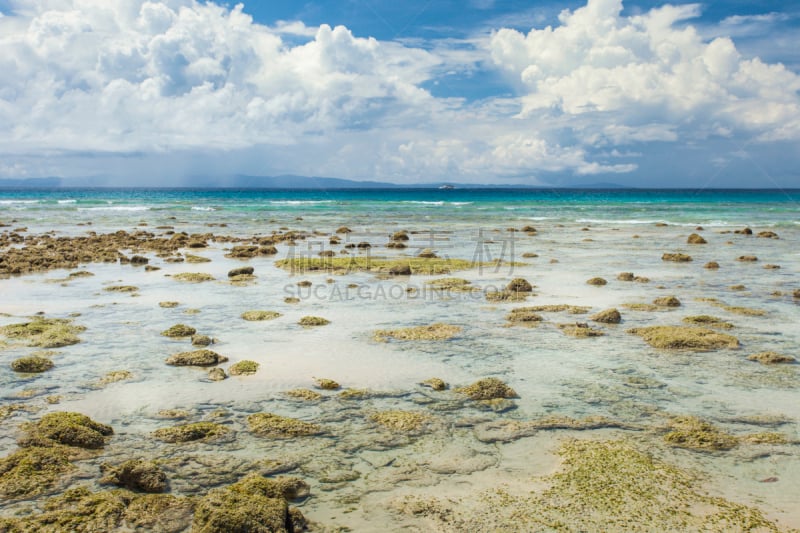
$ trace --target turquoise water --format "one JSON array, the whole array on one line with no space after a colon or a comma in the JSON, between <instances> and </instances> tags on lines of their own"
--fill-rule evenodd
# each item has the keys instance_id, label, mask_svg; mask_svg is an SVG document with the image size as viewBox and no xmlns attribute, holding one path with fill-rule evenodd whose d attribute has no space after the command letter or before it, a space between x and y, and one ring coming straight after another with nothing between
<instances>
[{"instance_id":1,"label":"turquoise water","mask_svg":"<svg viewBox=\"0 0 800 533\"><path fill-rule=\"evenodd\" d=\"M786 526L800 527L800 454L797 445L748 445L717 455L665 448L658 428L671 415L696 415L738 436L766 430L753 417L777 417L787 421L774 429L796 443L800 438L800 364L765 366L746 360L749 354L770 350L800 358L800 306L791 293L800 287L800 191L492 190L212 191L208 190L117 190L0 191L0 230L68 235L142 229L160 236L170 230L247 237L288 228L313 235L295 247L279 244L277 256L242 261L225 257L229 242L210 242L208 248L183 250L212 260L207 263L169 263L149 252L156 273L121 263L81 265L95 276L68 280L66 270L0 279L0 325L18 322L39 311L53 317L72 317L86 328L80 344L56 350L53 370L31 377L10 372L10 362L37 349L12 343L0 349L0 406L23 403L32 410L16 411L0 425L0 454L14 450L18 424L52 410L79 410L117 430L102 456L80 464L86 481L94 484L98 463L138 456L176 458L193 452L229 462L278 457L299 465L291 471L312 485L312 495L302 509L312 519L358 531L429 530L427 524L385 512L392 500L407 494L474 495L507 483L523 485L554 466L553 450L565 435L587 438L629 436L668 462L702 471L711 492L759 507ZM316 254L341 224L354 230L342 243L370 241L373 255L407 257L428 246L442 256L470 259L515 259L516 267L473 269L456 273L482 289L501 288L515 277L524 277L537 287L527 302L488 303L483 293L423 294L429 275L387 280L368 273L292 273L275 267L274 260L298 253ZM628 328L681 323L686 315L712 314L732 323L742 348L701 353L664 353L627 332ZM175 323L186 323L219 340L214 349L234 362L246 359L261 363L258 374L211 383L202 369L167 367L165 357L190 348L187 340L166 339L158 334ZM508 420L524 422L545 416L605 416L642 430L585 432L544 431L503 444L479 439L482 425ZM624 316L621 325L596 325L605 335L586 339L567 337L556 326L586 320L589 314L547 313L538 327L508 327L506 316L513 307L548 304L584 305L594 312L617 306ZM151 431L172 424L157 415L163 409L186 409L190 422L216 417L237 433L231 441L181 447L153 442ZM508 382L521 396L508 411L496 412L421 388L418 383L435 375L458 387L490 375ZM267 411L325 424L326 438L271 442L251 436L244 422L247 413ZM434 419L433 429L420 438L390 437L368 420L373 412L386 409L422 411ZM435 323L458 324L464 332L448 342L375 342L373 331ZM289 399L284 392L297 387L314 388L314 377L335 379L345 387L372 390L374 396L358 402L340 400L333 392L316 404ZM680 298L681 308L629 311L624 304L648 303L667 294ZM254 266L257 279L243 287L229 284L226 272L244 264ZM240 313L252 309L277 310L282 316L267 322L244 322ZM386 249L389 234L401 228L412 232L407 250ZM169 276L182 272L203 272L215 277L210 283L184 284ZM297 325L303 315L325 316L332 324L311 331ZM102 387L97 384L107 372L125 369L134 378ZM744 316L715 305L707 299L766 312L763 316ZM744 226L777 232L779 240L733 233ZM691 254L695 261L681 265L660 260L665 251ZM194 487L188 477L174 483L176 494L193 494L212 486ZM123 283L138 286L136 296L106 292L104 286ZM650 279L649 284L619 281L616 274L627 271ZM688 234L698 231L709 241L707 245L687 245ZM602 288L585 283L598 275L609 281ZM534 225L537 235L506 231ZM737 262L741 255L756 255L758 262ZM718 261L720 270L703 269L707 261ZM166 300L180 302L174 309L158 306ZM61 396L57 406L45 403L48 396ZM313 282L310 290L297 287L301 279ZM300 303L285 303L285 296L298 296Z\"/></svg>"}]
</instances>

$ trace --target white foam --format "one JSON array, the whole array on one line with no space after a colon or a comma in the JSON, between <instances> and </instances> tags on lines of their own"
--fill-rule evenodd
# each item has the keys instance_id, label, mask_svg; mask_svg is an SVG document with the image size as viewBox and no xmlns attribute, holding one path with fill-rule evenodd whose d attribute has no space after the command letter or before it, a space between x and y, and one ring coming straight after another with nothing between
<instances>
[{"instance_id":1,"label":"white foam","mask_svg":"<svg viewBox=\"0 0 800 533\"><path fill-rule=\"evenodd\" d=\"M217 211L217 208L212 207L198 206L193 206L190 210L197 211Z\"/></svg>"},{"instance_id":2,"label":"white foam","mask_svg":"<svg viewBox=\"0 0 800 533\"><path fill-rule=\"evenodd\" d=\"M106 207L94 207L78 208L78 211L122 211L126 212L147 211L152 208L148 206L108 206Z\"/></svg>"},{"instance_id":3,"label":"white foam","mask_svg":"<svg viewBox=\"0 0 800 533\"><path fill-rule=\"evenodd\" d=\"M4 205L29 204L37 204L41 201L37 200L0 200L0 205Z\"/></svg>"},{"instance_id":4,"label":"white foam","mask_svg":"<svg viewBox=\"0 0 800 533\"><path fill-rule=\"evenodd\" d=\"M77 202L77 200L73 199L66 199L62 200L58 200L57 203L60 204L73 204Z\"/></svg>"},{"instance_id":5,"label":"white foam","mask_svg":"<svg viewBox=\"0 0 800 533\"><path fill-rule=\"evenodd\" d=\"M268 202L273 205L308 205L325 204L332 203L332 200L283 200L276 200Z\"/></svg>"}]
</instances>

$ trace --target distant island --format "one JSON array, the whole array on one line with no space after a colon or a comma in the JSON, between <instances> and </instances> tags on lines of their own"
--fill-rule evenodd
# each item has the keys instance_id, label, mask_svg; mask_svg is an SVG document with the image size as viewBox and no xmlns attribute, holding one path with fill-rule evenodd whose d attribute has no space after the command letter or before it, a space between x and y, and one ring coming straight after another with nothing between
<instances>
[{"instance_id":1,"label":"distant island","mask_svg":"<svg viewBox=\"0 0 800 533\"><path fill-rule=\"evenodd\" d=\"M620 189L629 187L613 183L606 183L547 186L527 184L485 184L442 182L404 184L376 181L363 181L326 177L315 177L291 175L269 176L231 175L227 176L192 176L175 179L163 184L120 184L117 180L101 177L74 177L70 178L52 177L17 179L0 179L0 190L19 189L60 189L83 188L183 188L210 189L291 189L314 190L379 189L437 189L442 190L465 189L501 189L505 188L522 189L565 188L594 189Z\"/></svg>"}]
</instances>

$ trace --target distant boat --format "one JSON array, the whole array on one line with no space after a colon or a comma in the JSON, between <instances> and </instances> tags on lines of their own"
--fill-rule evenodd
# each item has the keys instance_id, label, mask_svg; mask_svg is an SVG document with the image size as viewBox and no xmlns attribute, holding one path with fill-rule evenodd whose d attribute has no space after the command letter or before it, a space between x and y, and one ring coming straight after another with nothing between
<instances>
[{"instance_id":1,"label":"distant boat","mask_svg":"<svg viewBox=\"0 0 800 533\"><path fill-rule=\"evenodd\" d=\"M441 190L451 190L455 188L453 185L446 184L438 187Z\"/></svg>"}]
</instances>

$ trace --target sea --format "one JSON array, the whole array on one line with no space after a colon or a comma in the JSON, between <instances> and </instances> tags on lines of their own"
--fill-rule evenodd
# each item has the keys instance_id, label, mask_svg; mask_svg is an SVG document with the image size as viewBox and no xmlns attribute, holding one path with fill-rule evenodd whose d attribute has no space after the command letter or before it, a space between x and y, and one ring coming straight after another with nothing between
<instances>
[{"instance_id":1,"label":"sea","mask_svg":"<svg viewBox=\"0 0 800 533\"><path fill-rule=\"evenodd\" d=\"M172 263L146 253L158 272L120 263L80 265L94 276L71 278L65 269L0 278L0 326L21 322L36 314L70 318L86 328L81 343L54 351L54 369L34 376L11 372L9 362L36 349L11 343L0 344L0 405L27 405L0 422L0 455L14 451L21 424L54 410L78 411L116 428L102 457L81 462L82 481L96 489L97 464L132 457L195 458L212 474L195 483L190 477L172 480L175 494L195 494L251 470L253 462L269 460L311 484L311 495L300 507L310 520L355 531L427 530L423 519L391 512L392 502L414 494L452 495L454 500L510 483L523 486L559 467L555 451L564 438L632 438L662 460L701 474L709 493L757 507L784 528L800 527L800 364L762 365L747 357L768 350L800 359L800 254L800 190L458 189L288 190L104 189L0 190L0 231L63 236L142 231L258 237L291 230L310 234L293 245L278 244L278 255L242 260L225 257L232 244L221 242L188 252L211 260L202 264ZM374 257L412 257L429 248L439 257L474 261L475 268L451 273L481 290L461 292L427 290L434 276L385 277L366 272L296 272L276 267L276 259L309 256L363 242L372 245L349 252ZM731 323L740 348L700 352L652 348L629 329L654 325L681 325L685 316L712 315ZM764 431L781 432L787 444L738 446L732 451L707 453L667 446L661 438L670 416L697 416L738 437ZM258 373L211 383L202 369L166 366L165 357L190 348L187 341L164 338L159 332L181 322L217 339L212 348L233 362L250 359L259 363ZM603 336L573 339L557 326L587 322L589 314L543 312L544 321L533 327L510 326L506 316L515 307L562 305L621 310L622 324L599 324ZM555 416L582 419L601 415L628 429L540 431L494 439L478 429L500 420L528 421ZM158 414L170 410L185 411L185 421L215 420L230 427L235 437L217 443L163 444L150 437L154 430L175 423ZM246 415L265 411L319 423L327 429L323 437L268 442L247 432ZM419 384L435 376L456 388L486 377L502 379L520 398L498 406L463 404L451 390L440 394ZM371 415L388 410L421 412L437 422L422 434L387 437ZM437 323L458 325L462 332L447 341L378 341L374 331ZM285 395L294 388L314 389L317 378L333 379L346 388L370 391L359 401L339 399L337 391L321 391L323 400L308 403ZM525 302L495 302L484 297L516 278L526 278L535 288ZM227 271L243 265L255 267L255 281L239 285L228 283ZM280 312L275 320L251 323L239 317L248 309ZM172 278L182 272L210 273L212 281L187 285ZM682 305L665 309L635 305L674 295ZM331 324L307 329L297 323L303 315L324 316ZM392 233L408 231L407 249L386 249ZM131 378L101 386L102 377L115 370L131 371ZM138 287L132 295L103 291L104 287L122 284ZM693 261L678 263L662 260L664 253L686 253ZM339 246L328 241L342 225L350 229ZM0 512L9 513L30 502L0 502ZM688 244L692 233L701 234L708 244ZM640 282L618 280L621 272L632 272ZM160 307L162 301L178 301L176 308ZM606 285L586 284L599 276Z\"/></svg>"}]
</instances>

